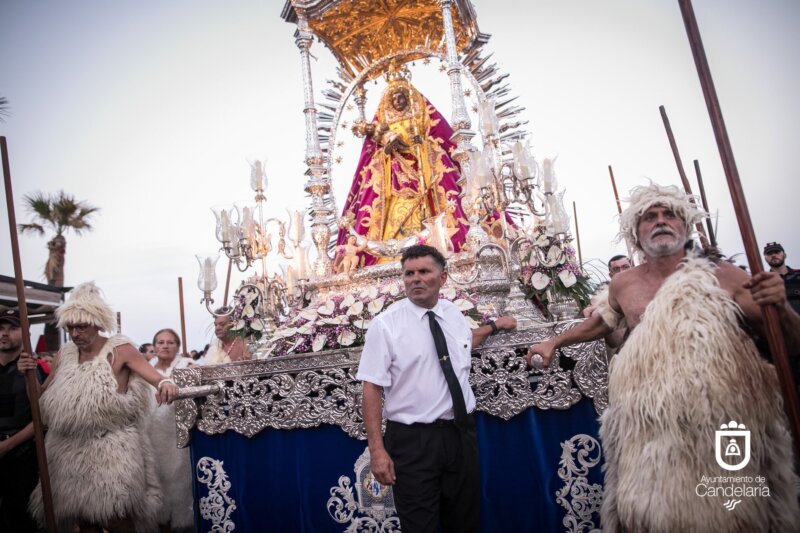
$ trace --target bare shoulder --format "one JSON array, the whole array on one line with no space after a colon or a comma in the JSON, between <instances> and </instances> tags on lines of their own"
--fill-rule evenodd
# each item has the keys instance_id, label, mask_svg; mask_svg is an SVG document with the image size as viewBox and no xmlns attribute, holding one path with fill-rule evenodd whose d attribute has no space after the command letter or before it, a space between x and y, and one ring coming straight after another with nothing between
<instances>
[{"instance_id":1,"label":"bare shoulder","mask_svg":"<svg viewBox=\"0 0 800 533\"><path fill-rule=\"evenodd\" d=\"M116 347L116 357L123 361L127 363L133 358L138 359L142 359L141 355L138 350L132 344L126 343L120 345Z\"/></svg>"},{"instance_id":2,"label":"bare shoulder","mask_svg":"<svg viewBox=\"0 0 800 533\"><path fill-rule=\"evenodd\" d=\"M715 273L721 287L729 291L730 293L735 294L743 290L743 285L750 277L745 271L725 261L720 261L715 264L716 268Z\"/></svg>"}]
</instances>

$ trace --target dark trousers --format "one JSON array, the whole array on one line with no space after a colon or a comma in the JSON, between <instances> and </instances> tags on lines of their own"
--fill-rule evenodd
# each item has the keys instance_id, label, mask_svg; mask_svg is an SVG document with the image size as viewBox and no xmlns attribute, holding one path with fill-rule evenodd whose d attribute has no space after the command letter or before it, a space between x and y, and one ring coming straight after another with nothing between
<instances>
[{"instance_id":1,"label":"dark trousers","mask_svg":"<svg viewBox=\"0 0 800 533\"><path fill-rule=\"evenodd\" d=\"M406 425L389 420L384 439L385 446L395 465L396 483L393 488L394 499L402 530L406 533L420 533L435 532L440 522L442 533L461 533L478 532L480 528L480 478L479 459L475 429L461 431L451 422Z\"/></svg>"},{"instance_id":2,"label":"dark trousers","mask_svg":"<svg viewBox=\"0 0 800 533\"><path fill-rule=\"evenodd\" d=\"M37 531L37 527L27 510L29 497L38 482L38 468L35 449L33 441L29 441L19 446L0 459L0 531L25 533Z\"/></svg>"}]
</instances>

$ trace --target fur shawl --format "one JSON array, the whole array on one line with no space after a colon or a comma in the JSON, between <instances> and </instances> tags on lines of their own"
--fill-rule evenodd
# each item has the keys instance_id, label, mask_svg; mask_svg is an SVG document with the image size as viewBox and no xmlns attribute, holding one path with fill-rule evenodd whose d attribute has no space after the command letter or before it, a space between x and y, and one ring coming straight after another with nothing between
<instances>
[{"instance_id":1,"label":"fur shawl","mask_svg":"<svg viewBox=\"0 0 800 533\"><path fill-rule=\"evenodd\" d=\"M78 521L104 525L116 519L127 517L134 519L137 531L152 531L155 527L155 512L161 501L161 491L155 471L152 448L143 427L153 401L153 388L133 373L130 377L126 394L117 393L117 382L108 359L113 359L115 347L131 342L120 335L109 339L95 358L79 364L77 347L72 343L65 345L54 379L40 399L43 420L49 427L45 442L58 530L71 530L71 524ZM43 524L44 517L40 484L31 495L30 508L33 515Z\"/></svg>"},{"instance_id":2,"label":"fur shawl","mask_svg":"<svg viewBox=\"0 0 800 533\"><path fill-rule=\"evenodd\" d=\"M669 532L684 531L703 533L797 531L800 525L793 470L792 449L774 367L760 357L752 341L739 326L741 310L717 281L714 265L702 258L690 258L663 284L619 354L611 362L609 373L609 405L601 418L600 434L605 451L605 492L601 515L603 531ZM741 497L741 502L731 511L722 506L728 498L697 496L696 489L703 476L766 476L770 497ZM745 424L751 432L751 460L743 470L733 472L722 469L715 460L715 431L731 419Z\"/></svg>"}]
</instances>

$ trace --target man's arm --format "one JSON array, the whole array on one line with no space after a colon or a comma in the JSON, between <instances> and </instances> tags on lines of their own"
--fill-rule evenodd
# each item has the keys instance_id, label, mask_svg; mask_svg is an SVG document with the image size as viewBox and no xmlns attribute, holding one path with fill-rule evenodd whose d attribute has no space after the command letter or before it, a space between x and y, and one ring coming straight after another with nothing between
<instances>
[{"instance_id":1,"label":"man's arm","mask_svg":"<svg viewBox=\"0 0 800 533\"><path fill-rule=\"evenodd\" d=\"M791 307L787 300L784 282L777 272L761 272L752 277L742 285L755 304L762 307L773 305L777 309L783 335L787 350L790 356L797 356L800 352L800 316ZM763 316L760 309L754 317L748 316L763 332ZM740 304L744 311L744 305ZM755 314L751 311L750 315Z\"/></svg>"},{"instance_id":2,"label":"man's arm","mask_svg":"<svg viewBox=\"0 0 800 533\"><path fill-rule=\"evenodd\" d=\"M24 428L4 441L0 441L0 458L4 457L6 454L25 442L34 437L34 431L33 422L29 422Z\"/></svg>"},{"instance_id":3,"label":"man's arm","mask_svg":"<svg viewBox=\"0 0 800 533\"><path fill-rule=\"evenodd\" d=\"M117 355L129 369L137 374L157 389L156 398L159 405L172 403L176 399L179 389L175 383L170 381L164 381L163 376L150 365L138 352L131 344L125 344L117 347Z\"/></svg>"},{"instance_id":4,"label":"man's arm","mask_svg":"<svg viewBox=\"0 0 800 533\"><path fill-rule=\"evenodd\" d=\"M363 380L362 411L368 442L371 460L371 470L376 479L383 485L394 485L396 480L393 461L384 447L383 438L381 431L382 415L382 387Z\"/></svg>"},{"instance_id":5,"label":"man's arm","mask_svg":"<svg viewBox=\"0 0 800 533\"><path fill-rule=\"evenodd\" d=\"M472 349L474 349L481 345L493 332L491 325L484 325L472 330ZM515 318L511 316L503 316L494 321L498 330L514 330L517 326L517 322Z\"/></svg>"},{"instance_id":6,"label":"man's arm","mask_svg":"<svg viewBox=\"0 0 800 533\"><path fill-rule=\"evenodd\" d=\"M531 366L531 360L534 354L538 354L542 356L545 366L549 365L550 361L558 348L578 343L592 341L600 339L604 337L614 330L603 321L599 314L595 314L575 327L565 331L560 334L541 343L536 344L530 347L526 359L527 364Z\"/></svg>"}]
</instances>

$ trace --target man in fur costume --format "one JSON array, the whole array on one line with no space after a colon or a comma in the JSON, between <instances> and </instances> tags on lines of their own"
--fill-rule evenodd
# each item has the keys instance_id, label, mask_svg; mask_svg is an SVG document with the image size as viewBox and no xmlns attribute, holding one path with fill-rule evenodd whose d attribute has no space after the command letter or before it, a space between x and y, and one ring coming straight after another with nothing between
<instances>
[{"instance_id":1,"label":"man in fur costume","mask_svg":"<svg viewBox=\"0 0 800 533\"><path fill-rule=\"evenodd\" d=\"M605 532L737 532L800 531L800 513L795 493L791 436L788 432L775 368L760 356L751 337L763 327L760 306L776 305L790 353L799 353L800 317L788 306L780 277L768 271L749 278L742 270L723 261L713 262L685 250L691 229L704 215L679 188L653 185L633 189L629 207L621 216L621 235L647 257L645 263L613 277L607 299L596 314L574 328L529 349L527 360L547 364L558 347L600 338L608 334L623 317L632 333L609 366L609 404L601 419L600 435L604 450L605 491L600 521ZM750 461L739 471L724 470L715 459L715 431L730 420L740 421L750 432ZM740 501L731 511L722 504L731 499L708 489L732 485L727 481L703 481L703 476L734 476L764 477L768 495L736 497Z\"/></svg>"},{"instance_id":2,"label":"man in fur costume","mask_svg":"<svg viewBox=\"0 0 800 533\"><path fill-rule=\"evenodd\" d=\"M43 422L48 428L45 442L53 496L54 511L59 531L72 531L76 524L81 531L148 532L156 528L155 513L161 501L161 492L154 468L152 448L143 428L153 399L149 383L157 388L156 400L161 403L174 401L178 390L171 380L165 379L141 357L131 341L120 335L113 335L116 325L113 312L103 299L98 288L91 282L80 285L73 290L68 301L57 309L58 326L66 329L72 338L57 355L50 376L42 385L43 392L40 401ZM45 520L40 485L31 495L30 510L41 523ZM36 361L25 353L20 359L19 368L24 370L35 368ZM101 331L111 333L110 337L100 335Z\"/></svg>"}]
</instances>

